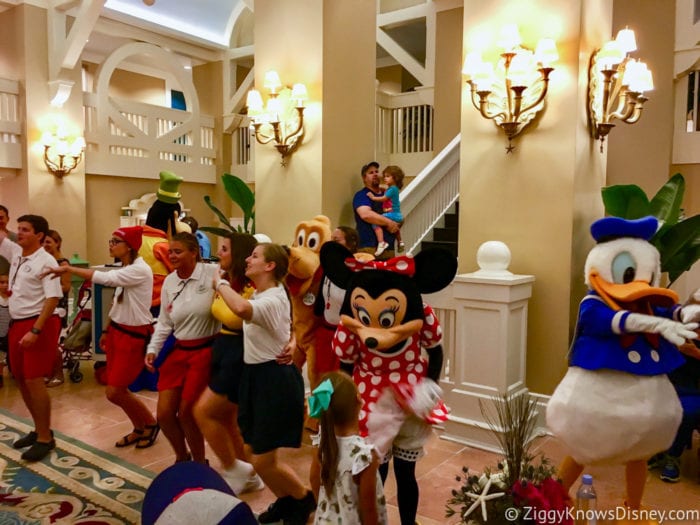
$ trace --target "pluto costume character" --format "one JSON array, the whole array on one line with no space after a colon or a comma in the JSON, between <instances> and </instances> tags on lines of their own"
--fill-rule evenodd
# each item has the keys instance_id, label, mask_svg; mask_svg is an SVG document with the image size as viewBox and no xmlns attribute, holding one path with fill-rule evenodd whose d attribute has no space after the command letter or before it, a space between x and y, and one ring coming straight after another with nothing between
<instances>
[{"instance_id":1,"label":"pluto costume character","mask_svg":"<svg viewBox=\"0 0 700 525\"><path fill-rule=\"evenodd\" d=\"M431 423L446 420L446 409L439 399L440 391L437 385L443 362L440 324L431 307L423 302L421 294L436 292L446 287L454 278L457 267L456 258L444 249L424 250L414 257L402 256L383 261L359 261L341 244L330 242L321 247L321 259L323 270L333 283L346 291L339 324L333 340L333 348L341 360L341 367L352 374L363 402L360 414L360 434L367 437L386 461L379 467L383 481L387 478L389 457L393 455L399 512L402 525L414 525L418 502L418 487L415 476L416 461L422 456L424 444L431 434Z\"/></svg>"},{"instance_id":2,"label":"pluto costume character","mask_svg":"<svg viewBox=\"0 0 700 525\"><path fill-rule=\"evenodd\" d=\"M576 331L569 358L569 369L553 394L547 408L547 424L552 431L569 449L571 456L565 459L558 472L567 491L581 473L584 465L607 464L626 464L626 503L629 509L639 509L645 484L647 458L671 445L681 419L682 411L675 391L666 374L684 362L677 346L694 337L699 311L697 306L679 307L677 293L659 286L660 272L660 254L648 240L656 233L658 222L653 216L631 221L609 216L592 224L591 233L598 244L590 251L585 264L585 281L591 292L581 301Z\"/></svg>"},{"instance_id":3,"label":"pluto costume character","mask_svg":"<svg viewBox=\"0 0 700 525\"><path fill-rule=\"evenodd\" d=\"M319 320L314 314L314 306L319 289L322 275L319 256L322 245L331 239L330 219L324 215L319 215L310 220L300 222L296 227L294 241L290 249L288 274L285 279L292 303L293 327L297 345L294 354L294 362L301 368L306 361L308 380L313 389L318 383L315 355L315 340L314 333L319 324Z\"/></svg>"}]
</instances>

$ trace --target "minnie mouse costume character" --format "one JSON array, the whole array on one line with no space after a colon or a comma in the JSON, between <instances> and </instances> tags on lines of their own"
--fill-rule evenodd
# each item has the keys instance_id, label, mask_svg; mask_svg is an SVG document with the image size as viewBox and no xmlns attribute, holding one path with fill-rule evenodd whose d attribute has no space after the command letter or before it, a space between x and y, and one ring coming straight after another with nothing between
<instances>
[{"instance_id":1,"label":"minnie mouse costume character","mask_svg":"<svg viewBox=\"0 0 700 525\"><path fill-rule=\"evenodd\" d=\"M552 432L567 445L571 454L558 469L563 484L567 491L581 473L584 465L625 464L627 497L624 505L633 510L640 508L647 472L647 458L671 445L681 419L681 407L675 391L666 374L684 362L677 346L694 337L700 310L694 305L680 307L675 291L659 287L660 272L660 254L648 240L657 232L658 220L652 216L630 221L612 216L594 222L590 232L598 244L590 251L585 264L585 279L590 291L581 302L576 332L569 359L569 368L547 405L547 423Z\"/></svg>"},{"instance_id":2,"label":"minnie mouse costume character","mask_svg":"<svg viewBox=\"0 0 700 525\"><path fill-rule=\"evenodd\" d=\"M446 409L439 399L440 390L437 385L442 367L441 326L431 307L423 302L421 294L436 292L446 287L454 278L457 268L456 258L446 250L438 249L422 251L414 257L402 256L385 261L359 261L344 247L336 243L325 243L321 249L321 262L324 272L334 284L346 290L340 321L333 340L333 348L341 360L341 367L352 375L363 401L360 417L360 434L368 439L386 458L379 471L384 482L388 473L388 459L393 455L399 512L402 525L414 525L418 503L418 487L415 476L415 463L423 454L423 446L431 432L430 423L446 420Z\"/></svg>"}]
</instances>

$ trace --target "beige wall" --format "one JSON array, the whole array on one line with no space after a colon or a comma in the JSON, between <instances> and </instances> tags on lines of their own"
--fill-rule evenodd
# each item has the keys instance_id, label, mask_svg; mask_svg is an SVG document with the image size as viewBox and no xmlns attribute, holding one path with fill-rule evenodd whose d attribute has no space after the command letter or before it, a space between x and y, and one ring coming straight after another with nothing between
<instances>
[{"instance_id":1,"label":"beige wall","mask_svg":"<svg viewBox=\"0 0 700 525\"><path fill-rule=\"evenodd\" d=\"M42 124L48 114L58 114L77 127L82 128L82 96L79 88L75 89L62 109L52 108L49 103L47 41L46 31L36 30L47 25L46 10L25 4L11 9L1 15L9 22L7 35L3 29L3 55L7 56L3 66L11 77L20 80L21 95L24 105L22 112L26 116L24 134L26 145L24 149L23 169L3 179L0 192L0 201L10 209L11 215L15 219L23 213L33 213L45 216L52 228L61 232L64 238L71 237L67 232L84 232L86 225L84 179L84 163L80 164L71 174L61 180L49 173L42 159L43 149L39 143L42 132ZM85 236L80 234L64 242L64 251L86 252ZM70 71L63 70L63 77L73 81L77 87L81 85L80 68Z\"/></svg>"},{"instance_id":2,"label":"beige wall","mask_svg":"<svg viewBox=\"0 0 700 525\"><path fill-rule=\"evenodd\" d=\"M436 53L434 103L434 152L438 154L460 131L460 116L461 92L463 83L461 74L462 56L463 8L459 8L437 13L436 22Z\"/></svg>"},{"instance_id":3,"label":"beige wall","mask_svg":"<svg viewBox=\"0 0 700 525\"><path fill-rule=\"evenodd\" d=\"M323 31L323 131L323 167L322 212L330 217L333 225L341 224L355 226L351 203L353 194L362 187L360 168L374 157L375 141L374 137L376 48L375 40L376 28L375 2L371 0L361 0L353 2L324 2Z\"/></svg>"},{"instance_id":4,"label":"beige wall","mask_svg":"<svg viewBox=\"0 0 700 525\"><path fill-rule=\"evenodd\" d=\"M258 0L255 6L255 56L256 86L262 89L264 72L275 68L283 83L305 82L309 93L309 99L305 113L306 133L303 143L290 159L286 167L280 166L280 157L272 147L256 144L255 172L256 188L256 217L258 230L269 235L277 242L291 242L296 223L322 212L328 215L334 223L351 223L351 200L353 192L360 187L359 167L373 156L374 146L373 126L374 104L375 3L371 0L352 2L325 2L318 0L299 3Z\"/></svg>"},{"instance_id":5,"label":"beige wall","mask_svg":"<svg viewBox=\"0 0 700 525\"><path fill-rule=\"evenodd\" d=\"M109 95L115 98L135 101L162 106L167 106L165 86L164 80L124 70L116 69L110 78L109 87Z\"/></svg>"},{"instance_id":6,"label":"beige wall","mask_svg":"<svg viewBox=\"0 0 700 525\"><path fill-rule=\"evenodd\" d=\"M403 68L398 64L396 65L381 67L376 69L376 77L378 84L378 90L393 94L401 92Z\"/></svg>"},{"instance_id":7,"label":"beige wall","mask_svg":"<svg viewBox=\"0 0 700 525\"><path fill-rule=\"evenodd\" d=\"M661 3L657 0L616 0L614 4L612 32L609 38L614 38L619 30L627 26L635 31L638 50L631 55L646 62L653 74L655 89L648 93L649 100L645 103L641 119L631 126L618 121L609 136L606 146L608 153L607 184L636 184L642 187L649 195L653 195L667 179L672 155L674 104L674 86L673 79L674 49L675 3L670 0Z\"/></svg>"},{"instance_id":8,"label":"beige wall","mask_svg":"<svg viewBox=\"0 0 700 525\"><path fill-rule=\"evenodd\" d=\"M669 174L672 175L676 173L680 173L684 176L686 187L683 204L686 217L694 215L700 214L700 164L681 164L679 165L672 165Z\"/></svg>"},{"instance_id":9,"label":"beige wall","mask_svg":"<svg viewBox=\"0 0 700 525\"><path fill-rule=\"evenodd\" d=\"M602 206L598 194L604 179L604 166L597 149L588 136L585 112L586 90L585 72L590 52L609 28L612 3L603 1L542 0L525 4L501 0L480 3L464 10L465 49L469 49L477 33L481 31L496 35L504 23L518 19L524 43L533 47L539 37L549 36L556 39L560 58L552 75L546 109L534 126L514 141L516 148L512 154L505 154L506 138L503 132L481 116L470 104L468 88L462 90L460 217L460 273L476 270L475 255L479 245L488 240L500 240L508 245L512 253L511 272L536 276L529 308L527 370L527 386L537 392L550 393L567 368L566 357L575 308L582 295L582 260L592 244L587 229L592 219L600 216Z\"/></svg>"},{"instance_id":10,"label":"beige wall","mask_svg":"<svg viewBox=\"0 0 700 525\"><path fill-rule=\"evenodd\" d=\"M0 24L4 28L0 33L0 71L0 75L4 78L19 80L23 79L24 69L22 60L24 43L21 38L22 32L22 8L11 8L0 13ZM21 170L7 169L0 169L0 203L6 206L10 212L10 230L16 229L14 219L23 214L29 212L28 193L28 177ZM21 114L25 114L24 107ZM26 134L26 129L21 132Z\"/></svg>"}]
</instances>

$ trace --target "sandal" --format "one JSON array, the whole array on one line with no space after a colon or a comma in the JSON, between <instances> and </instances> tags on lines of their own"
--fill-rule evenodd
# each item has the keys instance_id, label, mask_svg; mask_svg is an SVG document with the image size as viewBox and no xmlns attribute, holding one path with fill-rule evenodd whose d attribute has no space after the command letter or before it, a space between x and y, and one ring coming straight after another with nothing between
<instances>
[{"instance_id":1,"label":"sandal","mask_svg":"<svg viewBox=\"0 0 700 525\"><path fill-rule=\"evenodd\" d=\"M153 424L155 425L146 425L145 429L149 433L140 437L137 441L135 448L142 449L151 447L154 443L157 437L160 430L160 427L158 423Z\"/></svg>"},{"instance_id":2,"label":"sandal","mask_svg":"<svg viewBox=\"0 0 700 525\"><path fill-rule=\"evenodd\" d=\"M116 447L121 448L129 446L137 443L143 438L144 430L134 428L131 433L124 436L117 442L115 444Z\"/></svg>"}]
</instances>

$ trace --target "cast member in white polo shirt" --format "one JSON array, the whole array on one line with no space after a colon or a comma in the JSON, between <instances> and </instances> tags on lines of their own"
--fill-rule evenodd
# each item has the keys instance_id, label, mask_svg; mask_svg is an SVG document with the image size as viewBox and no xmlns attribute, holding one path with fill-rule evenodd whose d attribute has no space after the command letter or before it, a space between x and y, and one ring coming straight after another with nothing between
<instances>
[{"instance_id":1,"label":"cast member in white polo shirt","mask_svg":"<svg viewBox=\"0 0 700 525\"><path fill-rule=\"evenodd\" d=\"M16 448L30 447L22 453L22 459L29 461L40 461L56 446L50 426L51 407L49 394L43 378L51 375L61 327L60 318L53 313L62 294L59 280L39 277L49 268L57 266L56 260L43 249L42 242L49 229L46 219L37 215L23 215L17 219L17 244L11 241L5 232L0 231L0 254L10 262L10 287L9 312L13 320L8 336L12 372L35 425L35 429L12 444Z\"/></svg>"}]
</instances>

